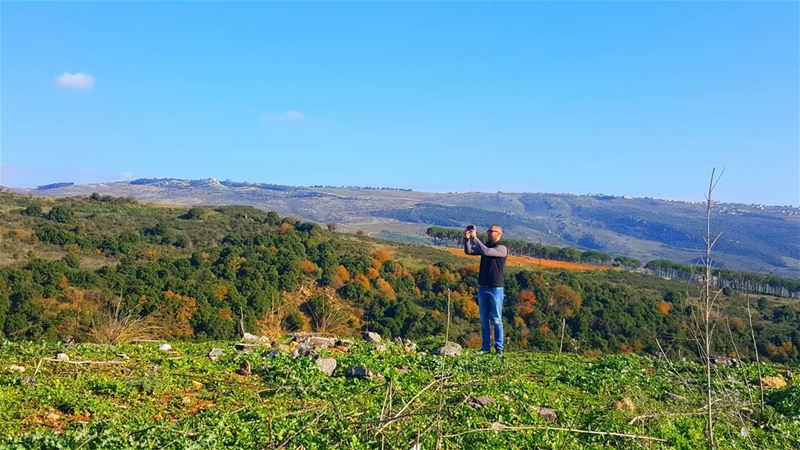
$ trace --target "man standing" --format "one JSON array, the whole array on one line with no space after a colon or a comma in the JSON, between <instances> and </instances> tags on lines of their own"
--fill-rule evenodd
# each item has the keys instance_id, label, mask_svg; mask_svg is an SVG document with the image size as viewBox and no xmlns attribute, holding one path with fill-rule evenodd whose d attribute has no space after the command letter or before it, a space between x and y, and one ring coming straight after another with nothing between
<instances>
[{"instance_id":1,"label":"man standing","mask_svg":"<svg viewBox=\"0 0 800 450\"><path fill-rule=\"evenodd\" d=\"M481 325L482 347L482 352L490 352L491 346L491 329L494 329L494 346L499 356L503 354L503 333L502 312L504 297L504 268L508 252L507 247L501 244L502 228L494 223L487 231L488 239L486 245L478 239L476 230L474 226L468 226L464 233L464 252L469 255L481 255L480 263L478 299Z\"/></svg>"}]
</instances>

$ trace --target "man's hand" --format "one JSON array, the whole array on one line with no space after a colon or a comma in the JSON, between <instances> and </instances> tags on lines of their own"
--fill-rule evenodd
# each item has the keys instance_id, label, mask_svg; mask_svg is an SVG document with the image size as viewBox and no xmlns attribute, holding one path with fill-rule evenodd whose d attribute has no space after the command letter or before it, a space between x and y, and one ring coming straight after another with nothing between
<instances>
[{"instance_id":1,"label":"man's hand","mask_svg":"<svg viewBox=\"0 0 800 450\"><path fill-rule=\"evenodd\" d=\"M464 238L467 239L472 239L476 237L477 235L477 231L475 230L465 230L464 234Z\"/></svg>"}]
</instances>

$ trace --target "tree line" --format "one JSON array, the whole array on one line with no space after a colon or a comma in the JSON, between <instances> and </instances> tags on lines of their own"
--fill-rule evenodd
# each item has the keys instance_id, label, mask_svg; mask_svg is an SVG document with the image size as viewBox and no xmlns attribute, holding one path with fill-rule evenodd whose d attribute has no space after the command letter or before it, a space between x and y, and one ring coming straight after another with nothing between
<instances>
[{"instance_id":1,"label":"tree line","mask_svg":"<svg viewBox=\"0 0 800 450\"><path fill-rule=\"evenodd\" d=\"M610 265L632 270L642 268L641 263L638 259L622 256L613 257L597 250L588 250L582 251L574 248L550 246L521 240L503 238L504 243L512 254L537 258L602 265ZM729 289L749 293L790 298L800 298L800 280L791 279L772 275L722 269L714 269L714 285L720 289ZM699 266L659 259L650 261L643 268L655 276L698 283L701 279ZM463 229L432 226L426 229L426 234L433 239L434 245L441 246L458 247L462 245ZM479 232L479 238L486 240L486 233Z\"/></svg>"}]
</instances>

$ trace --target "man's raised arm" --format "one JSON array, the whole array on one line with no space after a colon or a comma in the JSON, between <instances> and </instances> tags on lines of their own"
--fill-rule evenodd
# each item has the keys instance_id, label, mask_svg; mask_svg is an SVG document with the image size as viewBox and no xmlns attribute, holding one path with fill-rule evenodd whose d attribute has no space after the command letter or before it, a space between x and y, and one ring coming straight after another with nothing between
<instances>
[{"instance_id":1,"label":"man's raised arm","mask_svg":"<svg viewBox=\"0 0 800 450\"><path fill-rule=\"evenodd\" d=\"M467 253L470 254L478 254L486 256L495 257L507 257L508 253L508 248L504 245L497 245L496 247L490 248L486 246L476 236L475 238L471 239L471 243L472 249L475 253ZM465 242L465 253L467 248L467 244Z\"/></svg>"}]
</instances>

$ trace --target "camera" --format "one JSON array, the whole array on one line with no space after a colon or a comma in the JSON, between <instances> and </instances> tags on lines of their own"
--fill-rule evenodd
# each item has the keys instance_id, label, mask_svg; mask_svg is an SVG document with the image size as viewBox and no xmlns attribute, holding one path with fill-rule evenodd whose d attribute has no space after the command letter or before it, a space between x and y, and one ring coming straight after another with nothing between
<instances>
[{"instance_id":1,"label":"camera","mask_svg":"<svg viewBox=\"0 0 800 450\"><path fill-rule=\"evenodd\" d=\"M476 230L476 226L474 225L469 225L466 227L466 231L474 231Z\"/></svg>"}]
</instances>

